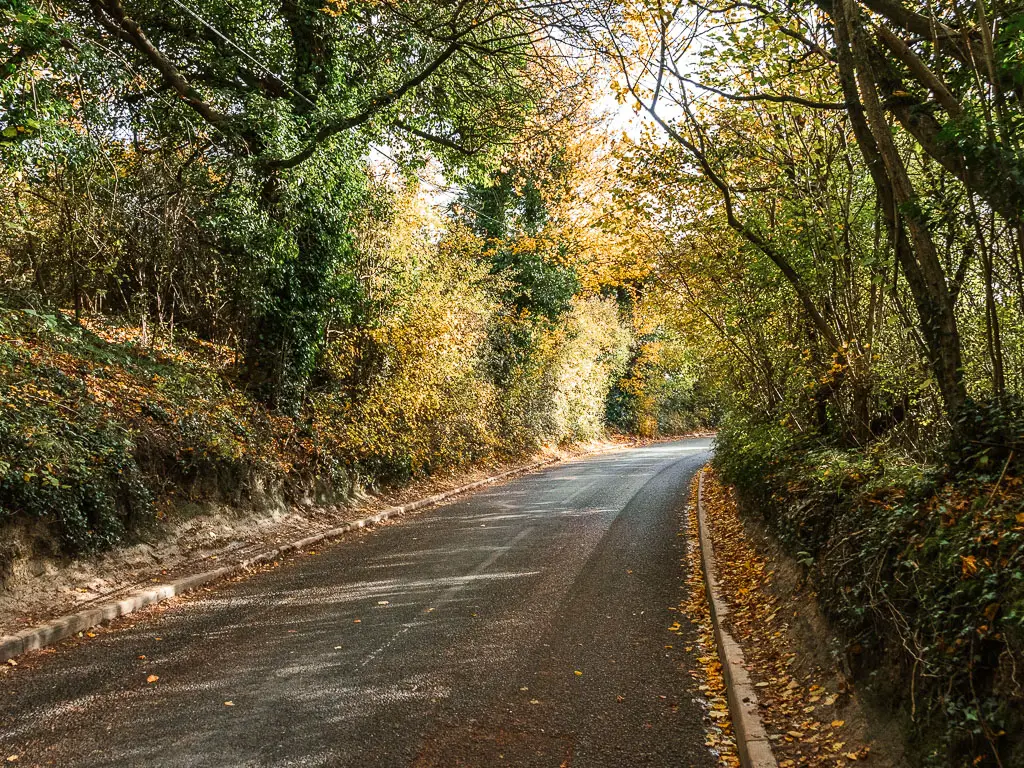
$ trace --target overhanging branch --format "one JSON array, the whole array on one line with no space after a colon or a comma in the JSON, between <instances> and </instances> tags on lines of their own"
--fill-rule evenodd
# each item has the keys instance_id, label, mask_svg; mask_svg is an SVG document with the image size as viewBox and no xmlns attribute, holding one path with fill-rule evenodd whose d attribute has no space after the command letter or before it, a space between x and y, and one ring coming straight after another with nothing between
<instances>
[{"instance_id":1,"label":"overhanging branch","mask_svg":"<svg viewBox=\"0 0 1024 768\"><path fill-rule=\"evenodd\" d=\"M403 121L397 120L391 124L401 130L423 140L443 147L469 157L478 154L479 150L468 147L448 137L436 135L407 124Z\"/></svg>"}]
</instances>

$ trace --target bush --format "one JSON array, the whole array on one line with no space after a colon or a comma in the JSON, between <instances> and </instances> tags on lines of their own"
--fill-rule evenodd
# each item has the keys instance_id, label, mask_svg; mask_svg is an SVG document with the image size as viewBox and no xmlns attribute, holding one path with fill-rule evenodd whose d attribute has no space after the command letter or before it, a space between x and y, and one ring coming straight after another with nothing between
<instances>
[{"instance_id":1,"label":"bush","mask_svg":"<svg viewBox=\"0 0 1024 768\"><path fill-rule=\"evenodd\" d=\"M325 280L299 291L315 304L281 304L301 269L289 259L274 261L276 235L289 239L271 225L253 227L251 245L253 274L241 275L239 291L254 303L249 316L269 318L280 333L302 335L286 343L268 331L266 356L286 350L294 357L259 366L280 385L286 378L296 385L274 411L266 403L265 381L246 370L255 358L244 346L234 350L168 326L136 327L127 317L81 316L81 325L60 311L6 310L0 325L0 515L39 517L51 523L69 554L116 545L181 498L238 502L257 486L282 488L284 493L307 498L310 487L388 486L484 460L517 457L542 445L592 439L603 434L606 396L625 365L632 336L619 307L612 299L575 294L580 285L570 267L547 265L534 247L504 249L453 220L439 240L436 219L423 206L415 189L395 189L378 180L369 187L378 208L358 214L337 210L318 235L302 236L331 267L313 270ZM244 217L236 210L220 222L224 241ZM339 180L339 189L308 193L324 202L349 193ZM496 262L490 247L508 258Z\"/></svg>"},{"instance_id":2,"label":"bush","mask_svg":"<svg viewBox=\"0 0 1024 768\"><path fill-rule=\"evenodd\" d=\"M1021 763L1024 693L1015 671L1024 657L1024 484L1014 464L981 462L993 471L979 472L977 456L999 451L990 437L1008 428L999 417L975 438L982 452L968 448L969 462L947 467L918 465L902 454L877 443L863 450L838 450L794 437L781 427L730 420L719 436L716 460L725 480L735 486L745 509L763 517L785 547L808 569L824 610L847 643L850 668L885 703L903 713L921 765L995 765L992 755L999 752L1005 765ZM1005 411L989 405L982 412L986 418Z\"/></svg>"}]
</instances>

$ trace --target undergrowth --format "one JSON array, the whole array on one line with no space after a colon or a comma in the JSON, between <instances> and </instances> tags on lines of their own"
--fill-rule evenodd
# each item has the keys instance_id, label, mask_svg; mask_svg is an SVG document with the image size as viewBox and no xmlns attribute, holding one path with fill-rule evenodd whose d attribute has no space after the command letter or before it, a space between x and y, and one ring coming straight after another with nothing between
<instances>
[{"instance_id":1,"label":"undergrowth","mask_svg":"<svg viewBox=\"0 0 1024 768\"><path fill-rule=\"evenodd\" d=\"M260 472L279 473L284 469L268 416L226 385L210 362L213 356L197 347L191 355L185 348L173 355L157 348L141 349L132 342L118 341L116 329L80 327L59 313L48 314L27 309L0 314L0 521L20 515L51 522L62 548L71 553L101 549L119 541L138 523L161 513L156 504L163 487L172 482L181 487L210 474L249 478Z\"/></svg>"},{"instance_id":2,"label":"undergrowth","mask_svg":"<svg viewBox=\"0 0 1024 768\"><path fill-rule=\"evenodd\" d=\"M1024 668L1024 478L1024 424L1018 404L975 404L968 412L967 438L958 451L931 465L920 464L881 441L864 449L840 450L771 426L731 423L719 434L716 461L726 481L735 486L747 512L760 514L790 553L807 569L826 614L847 643L846 664L881 704L893 707L906 722L912 752L922 766L1024 765Z\"/></svg>"}]
</instances>

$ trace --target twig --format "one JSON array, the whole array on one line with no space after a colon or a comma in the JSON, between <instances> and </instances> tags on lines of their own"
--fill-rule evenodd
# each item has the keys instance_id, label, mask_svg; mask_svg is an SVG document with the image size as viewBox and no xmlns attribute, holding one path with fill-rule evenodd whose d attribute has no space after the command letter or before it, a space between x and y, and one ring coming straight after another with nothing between
<instances>
[{"instance_id":1,"label":"twig","mask_svg":"<svg viewBox=\"0 0 1024 768\"><path fill-rule=\"evenodd\" d=\"M994 497L1006 474L1008 468L1014 456L1014 451L1011 450L1000 475L996 483L991 492L983 512L986 512L993 502Z\"/></svg>"}]
</instances>

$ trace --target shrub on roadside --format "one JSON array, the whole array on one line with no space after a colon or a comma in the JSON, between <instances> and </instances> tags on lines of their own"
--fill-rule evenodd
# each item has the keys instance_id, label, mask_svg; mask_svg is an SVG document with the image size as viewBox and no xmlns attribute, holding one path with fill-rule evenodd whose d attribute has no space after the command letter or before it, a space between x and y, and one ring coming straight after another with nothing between
<instances>
[{"instance_id":1,"label":"shrub on roadside","mask_svg":"<svg viewBox=\"0 0 1024 768\"><path fill-rule=\"evenodd\" d=\"M945 466L923 466L879 443L862 450L840 450L798 438L779 426L728 423L720 434L716 459L726 481L734 485L746 511L761 516L791 554L806 567L824 610L847 643L846 661L852 674L904 718L920 765L1020 765L1024 759L1024 689L1018 670L1024 659L1024 477L1005 450L1001 461L961 462ZM975 435L984 455L998 452L1000 443L988 438L1001 433L1006 423L998 418L999 426Z\"/></svg>"},{"instance_id":2,"label":"shrub on roadside","mask_svg":"<svg viewBox=\"0 0 1024 768\"><path fill-rule=\"evenodd\" d=\"M360 316L327 328L324 350L304 401L295 415L274 413L238 382L235 356L227 348L182 334L160 334L110 318L86 317L80 325L58 310L4 307L0 322L0 520L39 518L52 529L67 555L95 551L122 542L183 499L240 503L260 484L305 498L310 487L347 491L354 479L371 488L396 484L433 473L453 470L483 459L510 458L549 444L594 438L602 434L606 394L623 366L630 339L613 301L593 296L571 298L564 314L545 322L524 321L502 307L502 281L478 259L480 240L454 224L445 239L434 241L429 224L407 202L399 206L385 238L378 232L359 240ZM509 320L517 357L504 380L494 377L495 327Z\"/></svg>"}]
</instances>

